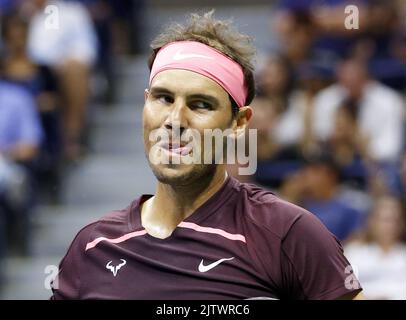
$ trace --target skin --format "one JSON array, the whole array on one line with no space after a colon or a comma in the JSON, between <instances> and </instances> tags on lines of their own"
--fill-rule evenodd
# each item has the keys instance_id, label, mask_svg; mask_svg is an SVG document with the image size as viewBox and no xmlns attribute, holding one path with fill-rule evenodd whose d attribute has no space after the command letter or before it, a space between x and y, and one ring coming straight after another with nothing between
<instances>
[{"instance_id":1,"label":"skin","mask_svg":"<svg viewBox=\"0 0 406 320\"><path fill-rule=\"evenodd\" d=\"M370 232L372 237L375 241L382 249L385 252L389 252L397 244L401 242L402 234L404 227L404 222L401 204L395 199L388 197L380 200L371 216L369 226Z\"/></svg>"},{"instance_id":2,"label":"skin","mask_svg":"<svg viewBox=\"0 0 406 320\"><path fill-rule=\"evenodd\" d=\"M148 157L154 142L149 141L149 132L160 128L167 131L171 138L176 132L176 124L182 138L190 129L194 129L203 135L203 129L219 129L224 130L230 128L238 135L244 131L252 115L252 109L247 106L240 109L236 117L232 118L231 105L228 93L221 86L211 79L190 71L182 70L166 70L158 74L153 80L149 89L145 91L145 102L143 114L144 148L151 168L158 181L155 196L146 201L141 208L141 217L142 225L150 235L162 239L169 237L178 224L189 216L215 193L220 189L226 178L226 166L222 164L153 164ZM204 154L204 145L202 141L201 147Z\"/></svg>"}]
</instances>

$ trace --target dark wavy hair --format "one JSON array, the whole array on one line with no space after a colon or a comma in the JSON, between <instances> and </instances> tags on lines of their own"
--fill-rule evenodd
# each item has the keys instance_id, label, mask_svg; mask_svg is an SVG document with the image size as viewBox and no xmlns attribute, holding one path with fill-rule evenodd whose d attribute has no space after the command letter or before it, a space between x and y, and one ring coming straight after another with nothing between
<instances>
[{"instance_id":1,"label":"dark wavy hair","mask_svg":"<svg viewBox=\"0 0 406 320\"><path fill-rule=\"evenodd\" d=\"M216 20L213 16L214 9L201 15L195 13L191 14L189 18L185 24L174 23L165 28L151 43L151 51L148 62L149 68L151 69L157 53L162 47L171 42L188 40L201 42L216 49L235 61L242 67L248 92L245 105L249 105L255 96L255 82L253 73L254 69L253 61L255 54L255 49L249 36L239 33L232 25L231 21ZM237 104L229 94L231 103L233 116L237 114L239 109Z\"/></svg>"}]
</instances>

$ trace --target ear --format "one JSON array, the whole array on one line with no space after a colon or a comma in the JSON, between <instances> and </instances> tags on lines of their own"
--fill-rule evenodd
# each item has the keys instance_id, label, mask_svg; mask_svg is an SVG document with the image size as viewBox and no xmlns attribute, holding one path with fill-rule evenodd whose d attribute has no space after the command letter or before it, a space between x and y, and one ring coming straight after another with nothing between
<instances>
[{"instance_id":1,"label":"ear","mask_svg":"<svg viewBox=\"0 0 406 320\"><path fill-rule=\"evenodd\" d=\"M240 108L238 113L234 121L234 124L233 128L235 132L237 138L244 134L249 124L250 120L252 117L253 111L251 107L249 106L245 106Z\"/></svg>"},{"instance_id":2,"label":"ear","mask_svg":"<svg viewBox=\"0 0 406 320\"><path fill-rule=\"evenodd\" d=\"M149 94L149 90L147 87L144 91L144 99L145 101L148 99L150 92Z\"/></svg>"}]
</instances>

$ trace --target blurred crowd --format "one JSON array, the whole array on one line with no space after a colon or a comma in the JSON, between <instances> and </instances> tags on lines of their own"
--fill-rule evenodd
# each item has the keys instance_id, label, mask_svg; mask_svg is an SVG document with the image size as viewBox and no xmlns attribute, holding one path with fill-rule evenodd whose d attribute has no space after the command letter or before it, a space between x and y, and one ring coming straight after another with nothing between
<instances>
[{"instance_id":1,"label":"blurred crowd","mask_svg":"<svg viewBox=\"0 0 406 320\"><path fill-rule=\"evenodd\" d=\"M257 183L314 213L344 245L346 254L364 287L367 298L406 299L406 103L406 0L292 0L270 1L273 13L271 28L278 38L278 45L259 65L257 78L258 93L252 105L254 114L250 127L258 130L258 170L253 176L237 176L240 180ZM28 255L30 250L30 234L34 208L38 201L58 202L64 171L70 164L79 162L87 152L88 118L89 107L96 98L107 105L115 101L116 92L113 62L115 55L139 53L141 49L137 40L142 26L142 14L145 4L143 0L0 0L0 263L7 254ZM345 13L345 6L349 3L358 7L359 29L346 29L344 22L349 13ZM97 75L102 85L92 90L92 80Z\"/></svg>"},{"instance_id":2,"label":"blurred crowd","mask_svg":"<svg viewBox=\"0 0 406 320\"><path fill-rule=\"evenodd\" d=\"M345 246L346 253L365 290L366 298L406 299L406 251L405 236L406 164L406 107L405 103L406 83L406 1L381 0L350 1L338 0L279 0L275 6L276 18L272 22L272 28L278 38L278 48L269 53L257 76L258 94L253 104L254 114L251 128L258 129L258 170L254 176L238 176L241 180L255 182L273 190L283 198L301 206L314 213ZM344 22L349 13L345 13L345 6L350 3L358 7L359 29L346 29Z\"/></svg>"},{"instance_id":3,"label":"blurred crowd","mask_svg":"<svg viewBox=\"0 0 406 320\"><path fill-rule=\"evenodd\" d=\"M118 1L108 0L0 0L0 208L0 265L6 255L26 256L30 254L30 241L36 205L41 202L58 203L64 174L69 167L81 161L89 147L87 140L89 128L87 121L90 106L96 104L111 105L115 100L115 81L113 64L115 55L131 55L139 53L140 48L137 38L144 1L122 0ZM93 86L94 82L105 85Z\"/></svg>"}]
</instances>

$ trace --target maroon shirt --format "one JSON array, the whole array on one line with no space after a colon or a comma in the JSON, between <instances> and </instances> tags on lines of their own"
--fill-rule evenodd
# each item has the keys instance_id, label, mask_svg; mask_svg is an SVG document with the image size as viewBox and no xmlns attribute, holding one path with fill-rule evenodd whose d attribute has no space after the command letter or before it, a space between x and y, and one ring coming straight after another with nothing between
<instances>
[{"instance_id":1,"label":"maroon shirt","mask_svg":"<svg viewBox=\"0 0 406 320\"><path fill-rule=\"evenodd\" d=\"M140 204L151 196L142 196L123 210L114 212L82 229L75 238L60 265L58 288L53 289L53 299L242 299L261 297L299 299L334 299L357 289L346 289L345 284L349 263L343 254L343 250L339 242L322 224L315 216L301 208L281 200L271 193L254 185L241 183L229 177L219 191L190 216L178 225L170 237L163 239L151 237L142 226L140 216Z\"/></svg>"}]
</instances>

